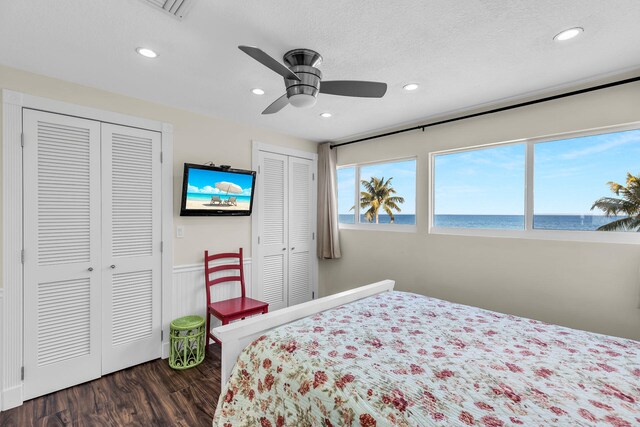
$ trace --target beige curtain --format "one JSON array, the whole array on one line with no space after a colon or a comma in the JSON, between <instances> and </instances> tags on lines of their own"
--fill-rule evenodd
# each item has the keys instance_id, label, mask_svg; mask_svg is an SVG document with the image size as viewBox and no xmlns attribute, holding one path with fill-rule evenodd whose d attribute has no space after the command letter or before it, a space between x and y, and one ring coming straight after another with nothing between
<instances>
[{"instance_id":1,"label":"beige curtain","mask_svg":"<svg viewBox=\"0 0 640 427\"><path fill-rule=\"evenodd\" d=\"M318 202L317 206L318 210L317 218L318 222L317 254L319 259L334 259L341 258L341 254L339 240L338 217L337 194L337 174L336 170L337 154L335 149L332 150L329 143L325 143L318 146Z\"/></svg>"}]
</instances>

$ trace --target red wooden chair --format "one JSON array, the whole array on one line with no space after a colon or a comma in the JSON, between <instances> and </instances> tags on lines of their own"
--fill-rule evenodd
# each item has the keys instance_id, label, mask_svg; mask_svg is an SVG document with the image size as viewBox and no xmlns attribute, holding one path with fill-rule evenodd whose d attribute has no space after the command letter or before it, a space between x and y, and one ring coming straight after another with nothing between
<instances>
[{"instance_id":1,"label":"red wooden chair","mask_svg":"<svg viewBox=\"0 0 640 427\"><path fill-rule=\"evenodd\" d=\"M234 320L241 319L256 314L264 314L268 312L268 303L246 297L243 268L243 252L241 247L238 253L223 253L210 255L206 250L204 254L206 291L207 301L207 308L206 325L207 337L212 339L216 342L221 344L219 340L215 338L211 332L210 325L210 316L212 315L219 319L225 325ZM210 287L225 282L239 282L241 287L241 297L215 302L211 301ZM222 259L237 259L238 263L210 266L210 262ZM211 279L210 274L222 271L239 271L238 275L229 275Z\"/></svg>"}]
</instances>

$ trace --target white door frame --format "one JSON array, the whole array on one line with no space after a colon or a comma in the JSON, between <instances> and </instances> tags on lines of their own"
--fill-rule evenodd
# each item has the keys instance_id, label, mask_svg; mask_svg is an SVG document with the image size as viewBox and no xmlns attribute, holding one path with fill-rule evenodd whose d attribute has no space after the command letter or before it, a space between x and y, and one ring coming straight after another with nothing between
<instances>
[{"instance_id":1,"label":"white door frame","mask_svg":"<svg viewBox=\"0 0 640 427\"><path fill-rule=\"evenodd\" d=\"M259 152L264 151L272 153L302 158L313 161L315 179L317 179L317 153L311 152L275 145L266 144L252 139L252 169L257 171L259 164ZM315 237L311 245L311 255L313 259L312 265L313 291L316 298L318 297L318 268L317 247L316 243L317 235L317 181L315 181L313 194L311 200L313 201L312 218L312 231ZM257 214L258 210L255 203L260 199L254 196L254 202L252 218L252 254L251 259L255 261L252 264L252 281L254 281L253 292L256 292L256 282L259 275L259 271L260 263L254 260L258 260L258 245L259 219Z\"/></svg>"},{"instance_id":2,"label":"white door frame","mask_svg":"<svg viewBox=\"0 0 640 427\"><path fill-rule=\"evenodd\" d=\"M173 128L171 124L68 103L3 89L2 94L3 128L2 143L2 267L3 305L0 336L4 339L0 347L0 379L0 392L3 411L23 404L23 382L22 378L23 356L23 275L22 252L23 248L22 135L23 130L22 117L23 108L34 109L155 131L162 134L162 256L162 312L161 321L164 340L161 344L163 358L168 357L169 345L169 328L171 313L170 303L173 256L172 244L173 210Z\"/></svg>"}]
</instances>

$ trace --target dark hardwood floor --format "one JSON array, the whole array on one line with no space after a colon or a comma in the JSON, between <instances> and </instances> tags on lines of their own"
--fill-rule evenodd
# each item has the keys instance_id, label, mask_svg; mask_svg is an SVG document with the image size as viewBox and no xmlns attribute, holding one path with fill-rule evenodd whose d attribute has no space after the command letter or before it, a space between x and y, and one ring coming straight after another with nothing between
<instances>
[{"instance_id":1,"label":"dark hardwood floor","mask_svg":"<svg viewBox=\"0 0 640 427\"><path fill-rule=\"evenodd\" d=\"M17 426L21 427L40 426L203 426L210 427L220 391L220 355L219 346L213 344L208 351L203 363L196 367L182 371L175 371L168 366L168 360L156 360L105 376L96 380L25 402L22 406L0 413L0 426Z\"/></svg>"}]
</instances>

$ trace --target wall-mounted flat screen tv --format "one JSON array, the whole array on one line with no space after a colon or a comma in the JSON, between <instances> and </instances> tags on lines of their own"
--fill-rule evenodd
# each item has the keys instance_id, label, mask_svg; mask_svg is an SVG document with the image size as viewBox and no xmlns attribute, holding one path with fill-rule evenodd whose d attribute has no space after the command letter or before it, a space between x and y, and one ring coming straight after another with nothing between
<instances>
[{"instance_id":1,"label":"wall-mounted flat screen tv","mask_svg":"<svg viewBox=\"0 0 640 427\"><path fill-rule=\"evenodd\" d=\"M181 207L181 216L247 216L251 214L255 184L256 172L254 171L225 168L220 167L185 163Z\"/></svg>"}]
</instances>

